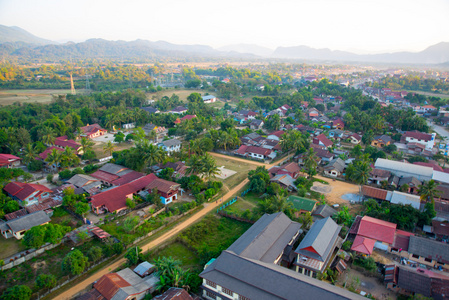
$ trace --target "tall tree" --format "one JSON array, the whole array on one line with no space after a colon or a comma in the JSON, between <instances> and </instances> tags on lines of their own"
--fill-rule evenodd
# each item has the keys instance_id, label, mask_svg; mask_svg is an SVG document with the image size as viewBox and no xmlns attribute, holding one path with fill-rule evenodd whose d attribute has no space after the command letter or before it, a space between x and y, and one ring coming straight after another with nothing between
<instances>
[{"instance_id":1,"label":"tall tree","mask_svg":"<svg viewBox=\"0 0 449 300\"><path fill-rule=\"evenodd\" d=\"M111 157L112 155L112 154L115 148L115 146L111 141L107 141L109 142L103 147L104 153L109 153Z\"/></svg>"},{"instance_id":2,"label":"tall tree","mask_svg":"<svg viewBox=\"0 0 449 300\"><path fill-rule=\"evenodd\" d=\"M439 184L435 181L433 179L428 181L424 182L424 184L419 187L418 192L422 201L430 202L434 204L435 202L435 198L439 198L442 193L443 192L437 189L437 188Z\"/></svg>"}]
</instances>

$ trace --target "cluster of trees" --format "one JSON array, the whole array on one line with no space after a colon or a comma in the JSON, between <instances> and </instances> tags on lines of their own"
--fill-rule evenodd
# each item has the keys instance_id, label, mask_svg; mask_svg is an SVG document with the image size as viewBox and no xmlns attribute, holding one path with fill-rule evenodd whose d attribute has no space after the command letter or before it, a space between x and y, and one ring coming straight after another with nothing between
<instances>
[{"instance_id":1,"label":"cluster of trees","mask_svg":"<svg viewBox=\"0 0 449 300\"><path fill-rule=\"evenodd\" d=\"M69 226L64 226L57 224L48 223L44 225L32 227L31 229L26 232L22 240L23 245L29 249L33 248L37 249L41 247L46 243L56 244L60 242L61 240L71 229Z\"/></svg>"},{"instance_id":2,"label":"cluster of trees","mask_svg":"<svg viewBox=\"0 0 449 300\"><path fill-rule=\"evenodd\" d=\"M5 194L3 192L3 186L0 185L0 218L3 218L4 215L10 213L17 211L20 208L18 202L9 197Z\"/></svg>"},{"instance_id":3,"label":"cluster of trees","mask_svg":"<svg viewBox=\"0 0 449 300\"><path fill-rule=\"evenodd\" d=\"M79 215L84 217L89 211L90 207L87 200L83 194L81 194L75 195L74 191L72 188L68 188L64 190L64 195L62 204L65 207L69 210Z\"/></svg>"},{"instance_id":4,"label":"cluster of trees","mask_svg":"<svg viewBox=\"0 0 449 300\"><path fill-rule=\"evenodd\" d=\"M425 204L425 208L423 213L409 205L405 205L393 204L384 200L380 205L373 199L369 199L364 202L365 211L365 215L384 220L397 224L398 228L410 231L414 229L416 225L421 226L426 225L431 223L432 218L436 216L433 204L429 202Z\"/></svg>"},{"instance_id":5,"label":"cluster of trees","mask_svg":"<svg viewBox=\"0 0 449 300\"><path fill-rule=\"evenodd\" d=\"M376 82L367 82L366 84L373 87L378 88L389 88L395 90L405 89L408 90L418 90L431 92L438 91L443 92L449 90L449 83L442 80L430 78L423 78L420 73L414 73L400 77L388 76L381 78Z\"/></svg>"}]
</instances>

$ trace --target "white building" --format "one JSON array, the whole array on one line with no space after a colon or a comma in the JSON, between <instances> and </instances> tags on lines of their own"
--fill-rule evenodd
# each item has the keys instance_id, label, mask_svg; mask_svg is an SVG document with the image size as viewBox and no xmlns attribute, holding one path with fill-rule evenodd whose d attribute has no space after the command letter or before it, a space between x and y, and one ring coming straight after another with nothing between
<instances>
[{"instance_id":1,"label":"white building","mask_svg":"<svg viewBox=\"0 0 449 300\"><path fill-rule=\"evenodd\" d=\"M208 96L202 96L202 99L204 103L212 103L217 101L217 100L216 96L210 95L206 95Z\"/></svg>"},{"instance_id":2,"label":"white building","mask_svg":"<svg viewBox=\"0 0 449 300\"><path fill-rule=\"evenodd\" d=\"M162 148L163 148L163 150L169 153L176 152L180 151L181 145L181 141L180 141L176 139L170 139L172 140L167 140L162 142L157 145Z\"/></svg>"}]
</instances>

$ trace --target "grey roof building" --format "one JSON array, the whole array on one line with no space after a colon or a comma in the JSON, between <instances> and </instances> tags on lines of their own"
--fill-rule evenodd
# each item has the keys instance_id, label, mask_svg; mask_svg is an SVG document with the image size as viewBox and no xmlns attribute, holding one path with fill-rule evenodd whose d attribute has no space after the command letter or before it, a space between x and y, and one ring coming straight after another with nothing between
<instances>
[{"instance_id":1,"label":"grey roof building","mask_svg":"<svg viewBox=\"0 0 449 300\"><path fill-rule=\"evenodd\" d=\"M90 186L90 188L98 186L98 187L101 186L101 181L100 181L96 178L93 177L89 175L81 174L77 174L75 175L66 182L72 184L76 187L79 188L88 185ZM97 183L92 186L93 183Z\"/></svg>"},{"instance_id":2,"label":"grey roof building","mask_svg":"<svg viewBox=\"0 0 449 300\"><path fill-rule=\"evenodd\" d=\"M281 257L287 243L292 242L300 231L301 224L292 221L281 212L270 215L265 215L260 219L244 234L215 260L210 263L200 275L203 280L203 299L215 299L219 297L223 299L255 299L259 300L270 299L362 299L361 296L295 272L287 268L282 267L275 262Z\"/></svg>"},{"instance_id":3,"label":"grey roof building","mask_svg":"<svg viewBox=\"0 0 449 300\"><path fill-rule=\"evenodd\" d=\"M328 217L332 217L333 215L337 213L337 211L328 205L324 204L325 205L318 205L315 210L312 214L313 217L317 219L323 219Z\"/></svg>"},{"instance_id":4,"label":"grey roof building","mask_svg":"<svg viewBox=\"0 0 449 300\"><path fill-rule=\"evenodd\" d=\"M17 239L23 238L25 232L33 227L45 224L51 221L50 217L43 211L38 211L33 213L25 215L21 217L8 221L4 223L0 224L0 230L2 234L5 238L9 238L13 236Z\"/></svg>"},{"instance_id":5,"label":"grey roof building","mask_svg":"<svg viewBox=\"0 0 449 300\"><path fill-rule=\"evenodd\" d=\"M417 165L396 161L378 158L375 163L375 168L379 169L388 170L393 174L399 177L415 177L419 180L423 181L424 180L428 181L432 179L433 172L434 172L433 168L424 166Z\"/></svg>"},{"instance_id":6,"label":"grey roof building","mask_svg":"<svg viewBox=\"0 0 449 300\"><path fill-rule=\"evenodd\" d=\"M330 161L329 164L324 167L324 170L329 171L335 170L341 173L344 171L345 167L345 163L341 158L337 157Z\"/></svg>"},{"instance_id":7,"label":"grey roof building","mask_svg":"<svg viewBox=\"0 0 449 300\"><path fill-rule=\"evenodd\" d=\"M449 264L449 244L433 240L412 235L410 238L408 252L412 254L418 255L422 257L437 261L437 262L442 263Z\"/></svg>"},{"instance_id":8,"label":"grey roof building","mask_svg":"<svg viewBox=\"0 0 449 300\"><path fill-rule=\"evenodd\" d=\"M297 261L295 263L298 267L313 272L321 272L327 268L330 259L334 250L341 241L339 237L339 233L342 227L338 225L329 217L327 217L314 223L295 251L298 255Z\"/></svg>"}]
</instances>

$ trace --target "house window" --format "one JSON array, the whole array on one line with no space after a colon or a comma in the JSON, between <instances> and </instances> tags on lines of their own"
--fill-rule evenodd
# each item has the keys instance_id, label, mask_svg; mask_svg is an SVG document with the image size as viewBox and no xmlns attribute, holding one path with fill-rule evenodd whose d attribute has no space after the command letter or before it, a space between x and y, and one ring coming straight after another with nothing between
<instances>
[{"instance_id":1,"label":"house window","mask_svg":"<svg viewBox=\"0 0 449 300\"><path fill-rule=\"evenodd\" d=\"M419 259L419 255L417 255L413 254L412 257L418 259Z\"/></svg>"},{"instance_id":2,"label":"house window","mask_svg":"<svg viewBox=\"0 0 449 300\"><path fill-rule=\"evenodd\" d=\"M311 272L310 270L306 269L304 269L304 275L309 276L310 276Z\"/></svg>"},{"instance_id":3,"label":"house window","mask_svg":"<svg viewBox=\"0 0 449 300\"><path fill-rule=\"evenodd\" d=\"M238 299L241 300L249 300L251 299L240 295L239 295Z\"/></svg>"},{"instance_id":4,"label":"house window","mask_svg":"<svg viewBox=\"0 0 449 300\"><path fill-rule=\"evenodd\" d=\"M217 287L216 283L212 282L213 281L206 280L206 284L211 287L216 288Z\"/></svg>"},{"instance_id":5,"label":"house window","mask_svg":"<svg viewBox=\"0 0 449 300\"><path fill-rule=\"evenodd\" d=\"M428 263L432 262L432 259L427 258L423 259L427 262L430 262Z\"/></svg>"},{"instance_id":6,"label":"house window","mask_svg":"<svg viewBox=\"0 0 449 300\"><path fill-rule=\"evenodd\" d=\"M222 292L224 292L224 293L229 295L232 296L233 296L233 292L230 290L226 288L222 287Z\"/></svg>"},{"instance_id":7,"label":"house window","mask_svg":"<svg viewBox=\"0 0 449 300\"><path fill-rule=\"evenodd\" d=\"M216 299L216 295L208 291L206 291L206 296L211 299Z\"/></svg>"}]
</instances>

